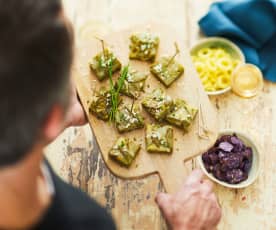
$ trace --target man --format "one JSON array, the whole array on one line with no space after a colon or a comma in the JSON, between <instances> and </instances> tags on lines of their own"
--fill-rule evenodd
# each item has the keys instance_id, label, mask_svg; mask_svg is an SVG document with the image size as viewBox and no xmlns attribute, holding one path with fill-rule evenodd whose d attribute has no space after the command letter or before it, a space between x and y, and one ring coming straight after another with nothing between
<instances>
[{"instance_id":1,"label":"man","mask_svg":"<svg viewBox=\"0 0 276 230\"><path fill-rule=\"evenodd\" d=\"M100 229L115 229L115 226L109 214L85 194L61 181L54 173L44 158L43 149L49 142L53 141L66 126L84 124L84 115L82 109L71 89L70 82L70 71L73 55L73 40L70 26L63 13L60 0L0 0L0 104L1 108L0 123L0 226L0 230L11 229L61 229L71 230ZM156 200L169 225L173 229L213 229L220 220L221 212L209 181L203 179L202 171L194 171L175 195L159 194Z\"/></svg>"}]
</instances>

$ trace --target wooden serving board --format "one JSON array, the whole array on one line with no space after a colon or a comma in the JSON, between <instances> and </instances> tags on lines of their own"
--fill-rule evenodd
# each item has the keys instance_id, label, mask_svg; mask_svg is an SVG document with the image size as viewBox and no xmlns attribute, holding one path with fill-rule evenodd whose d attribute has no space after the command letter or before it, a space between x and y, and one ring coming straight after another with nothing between
<instances>
[{"instance_id":1,"label":"wooden serving board","mask_svg":"<svg viewBox=\"0 0 276 230\"><path fill-rule=\"evenodd\" d=\"M101 86L108 85L108 80L101 83L97 80L94 74L90 72L88 64L89 60L101 51L101 43L96 39L91 36L91 41L79 45L77 51L77 56L73 71L76 85L81 100L88 117L91 127L99 145L104 160L107 166L116 176L127 179L137 179L155 173L159 174L165 188L169 192L173 192L178 189L187 174L187 171L184 165L184 161L196 156L205 151L213 145L217 137L217 115L208 98L193 67L188 51L187 47L184 46L184 39L178 36L177 32L165 25L153 24L137 26L130 29L113 33L103 38L107 47L109 47L124 65L128 64L135 69L149 73L149 64L145 62L135 61L128 59L129 49L129 38L132 33L137 32L148 32L156 34L160 37L160 44L157 59L164 55L173 55L175 49L174 42L178 43L181 53L176 58L185 68L185 73L167 89L152 75L147 79L145 93L151 92L155 88L160 87L167 90L165 92L173 98L181 98L198 108L201 103L201 111L202 117L198 114L188 133L184 134L182 130L174 127L174 149L172 155L162 154L156 154L148 153L145 148L145 128L123 134L119 134L114 126L110 123L99 120L88 112L90 102L93 91ZM108 152L119 136L126 136L129 138L135 138L142 146L141 150L130 168L126 168L122 167L108 157ZM208 132L209 139L199 138L198 131L202 132L202 123ZM143 114L145 118L145 123L151 123L155 122L143 109ZM124 100L129 100L125 97Z\"/></svg>"}]
</instances>

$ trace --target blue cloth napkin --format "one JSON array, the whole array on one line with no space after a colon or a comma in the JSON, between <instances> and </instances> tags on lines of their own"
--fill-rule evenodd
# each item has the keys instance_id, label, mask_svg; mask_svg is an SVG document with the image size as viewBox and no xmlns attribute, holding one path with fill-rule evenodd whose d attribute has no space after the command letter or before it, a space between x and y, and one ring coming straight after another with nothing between
<instances>
[{"instance_id":1,"label":"blue cloth napkin","mask_svg":"<svg viewBox=\"0 0 276 230\"><path fill-rule=\"evenodd\" d=\"M208 36L220 36L225 37L233 41L241 48L245 55L247 62L257 65L263 72L266 79L276 83L276 0L225 0L227 1L218 2L211 5L210 10L199 22L199 24L203 32Z\"/></svg>"}]
</instances>

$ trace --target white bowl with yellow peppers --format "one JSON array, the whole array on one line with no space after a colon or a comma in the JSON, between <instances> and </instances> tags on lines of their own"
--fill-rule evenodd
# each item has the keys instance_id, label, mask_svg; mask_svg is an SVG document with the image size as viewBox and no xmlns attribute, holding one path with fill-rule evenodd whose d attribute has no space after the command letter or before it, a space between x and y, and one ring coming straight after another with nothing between
<instances>
[{"instance_id":1,"label":"white bowl with yellow peppers","mask_svg":"<svg viewBox=\"0 0 276 230\"><path fill-rule=\"evenodd\" d=\"M205 90L208 95L219 95L227 92L231 90L231 80L232 74L236 68L238 66L245 63L245 58L242 52L239 47L229 40L224 38L218 37L210 37L203 39L199 40L192 48L190 52L192 59L194 65L202 83Z\"/></svg>"}]
</instances>

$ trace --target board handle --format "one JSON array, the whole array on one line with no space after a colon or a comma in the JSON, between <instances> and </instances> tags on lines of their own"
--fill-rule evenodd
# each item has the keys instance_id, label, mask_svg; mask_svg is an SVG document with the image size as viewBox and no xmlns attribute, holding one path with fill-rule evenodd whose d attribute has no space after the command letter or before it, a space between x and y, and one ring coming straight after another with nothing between
<instances>
[{"instance_id":1,"label":"board handle","mask_svg":"<svg viewBox=\"0 0 276 230\"><path fill-rule=\"evenodd\" d=\"M183 184L185 180L185 179L188 175L188 170L186 166L185 165L184 161L173 161L175 162L171 162L160 170L159 168L159 175L166 192L170 193L174 193L178 191Z\"/></svg>"}]
</instances>

